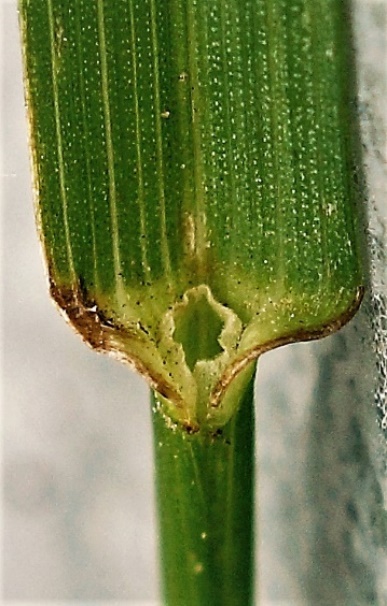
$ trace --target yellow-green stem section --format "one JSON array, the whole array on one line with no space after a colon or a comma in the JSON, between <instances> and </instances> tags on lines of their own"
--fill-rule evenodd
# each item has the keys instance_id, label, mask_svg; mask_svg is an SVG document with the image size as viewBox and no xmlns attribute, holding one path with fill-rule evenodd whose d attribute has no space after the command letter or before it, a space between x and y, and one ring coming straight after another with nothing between
<instances>
[{"instance_id":1,"label":"yellow-green stem section","mask_svg":"<svg viewBox=\"0 0 387 606\"><path fill-rule=\"evenodd\" d=\"M156 397L152 393L152 404L155 448L156 478L160 535L160 551L164 602L166 606L249 606L253 604L253 504L254 468L254 375L243 394L238 411L225 427L212 433L203 430L190 434L183 428L172 424L163 414Z\"/></svg>"}]
</instances>

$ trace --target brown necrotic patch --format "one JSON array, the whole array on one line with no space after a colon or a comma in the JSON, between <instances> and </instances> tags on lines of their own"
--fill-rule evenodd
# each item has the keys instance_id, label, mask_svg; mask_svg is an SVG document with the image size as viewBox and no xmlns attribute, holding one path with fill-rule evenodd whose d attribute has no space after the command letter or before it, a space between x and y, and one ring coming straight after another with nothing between
<instances>
[{"instance_id":1,"label":"brown necrotic patch","mask_svg":"<svg viewBox=\"0 0 387 606\"><path fill-rule=\"evenodd\" d=\"M51 277L50 282L50 294L71 325L89 346L98 351L112 354L128 364L142 375L149 383L152 388L156 390L165 398L173 401L178 408L182 406L181 399L174 389L170 386L162 375L147 365L136 355L132 352L130 346L134 341L141 342L142 340L138 332L120 324L105 310L100 307L95 299L91 297L81 279L75 287L56 284ZM146 330L141 326L142 334L147 334Z\"/></svg>"},{"instance_id":2,"label":"brown necrotic patch","mask_svg":"<svg viewBox=\"0 0 387 606\"><path fill-rule=\"evenodd\" d=\"M65 314L70 322L90 346L96 349L105 349L106 344L106 332L117 329L112 319L108 318L105 312L100 309L95 301L89 297L85 288L80 280L75 288L63 286L58 286L51 278L50 283L50 293L53 299Z\"/></svg>"}]
</instances>

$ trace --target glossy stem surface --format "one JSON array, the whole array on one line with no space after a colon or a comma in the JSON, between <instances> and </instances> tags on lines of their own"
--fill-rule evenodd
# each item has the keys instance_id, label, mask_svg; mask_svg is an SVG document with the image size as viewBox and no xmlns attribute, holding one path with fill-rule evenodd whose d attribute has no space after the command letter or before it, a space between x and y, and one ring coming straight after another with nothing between
<instances>
[{"instance_id":1,"label":"glossy stem surface","mask_svg":"<svg viewBox=\"0 0 387 606\"><path fill-rule=\"evenodd\" d=\"M254 375L246 389L238 412L224 428L214 433L199 431L190 435L185 429L171 424L164 416L153 393L152 402L155 447L156 476L160 537L160 548L164 602L168 606L248 606L253 604L253 498L254 474Z\"/></svg>"}]
</instances>

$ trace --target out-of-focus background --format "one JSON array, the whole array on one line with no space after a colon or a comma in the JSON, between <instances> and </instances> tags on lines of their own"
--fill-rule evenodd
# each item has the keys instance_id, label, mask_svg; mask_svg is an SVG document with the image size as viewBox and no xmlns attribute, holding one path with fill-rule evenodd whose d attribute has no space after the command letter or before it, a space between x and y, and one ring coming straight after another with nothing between
<instances>
[{"instance_id":1,"label":"out-of-focus background","mask_svg":"<svg viewBox=\"0 0 387 606\"><path fill-rule=\"evenodd\" d=\"M1 70L1 143L3 158L0 177L2 266L1 448L2 452L1 604L90 602L126 605L154 604L159 598L149 395L147 385L126 367L88 349L67 325L49 300L46 278L34 222L17 21L17 3L13 0L0 0ZM384 441L376 423L375 391L381 417L386 400L387 327L384 276L387 213L384 116L386 53L386 1L358 0L355 4L355 23L360 54L361 116L365 140L373 246L374 288L359 317L338 335L318 343L288 347L266 355L260 364L257 414L258 424L257 447L259 470L257 486L257 563L260 606L318 604L387 604L385 538L378 522L386 488L383 473Z\"/></svg>"}]
</instances>

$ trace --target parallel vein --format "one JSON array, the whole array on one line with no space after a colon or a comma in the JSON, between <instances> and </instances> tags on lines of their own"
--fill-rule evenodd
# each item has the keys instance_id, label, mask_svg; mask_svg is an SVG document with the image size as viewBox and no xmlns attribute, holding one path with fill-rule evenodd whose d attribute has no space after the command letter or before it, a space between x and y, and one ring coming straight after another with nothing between
<instances>
[{"instance_id":1,"label":"parallel vein","mask_svg":"<svg viewBox=\"0 0 387 606\"><path fill-rule=\"evenodd\" d=\"M165 184L164 172L163 149L162 127L161 120L161 113L164 109L161 107L160 86L159 49L157 34L157 22L156 5L155 0L150 0L151 20L151 28L153 63L153 86L155 102L155 128L157 152L157 180L159 197L161 242L163 263L164 263L166 276L170 285L175 281L172 275L166 220L166 207Z\"/></svg>"},{"instance_id":2,"label":"parallel vein","mask_svg":"<svg viewBox=\"0 0 387 606\"><path fill-rule=\"evenodd\" d=\"M99 52L101 67L101 91L103 104L105 124L106 146L109 182L109 198L112 233L113 252L115 279L117 286L122 283L122 266L120 258L119 235L119 231L117 211L117 197L115 173L114 160L114 150L112 136L109 89L108 69L107 60L107 48L105 34L104 15L103 0L97 0Z\"/></svg>"},{"instance_id":3,"label":"parallel vein","mask_svg":"<svg viewBox=\"0 0 387 606\"><path fill-rule=\"evenodd\" d=\"M77 280L71 244L71 239L68 216L68 203L66 189L66 181L65 164L63 152L61 114L59 100L57 74L57 60L55 46L55 35L53 9L52 0L47 0L48 15L49 21L49 30L51 53L51 60L53 95L55 118L56 135L57 139L58 167L58 174L60 186L60 191L63 207L63 221L65 234L67 254L70 272L73 284L76 284Z\"/></svg>"},{"instance_id":4,"label":"parallel vein","mask_svg":"<svg viewBox=\"0 0 387 606\"><path fill-rule=\"evenodd\" d=\"M143 164L141 138L141 129L138 86L137 67L136 36L135 20L133 8L133 2L129 0L130 29L133 71L133 92L135 117L136 157L136 164L138 183L138 201L140 217L140 225L141 231L140 238L140 242L142 258L142 267L147 280L149 280L150 270L147 254L146 229L145 212L145 197L143 171Z\"/></svg>"}]
</instances>

